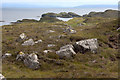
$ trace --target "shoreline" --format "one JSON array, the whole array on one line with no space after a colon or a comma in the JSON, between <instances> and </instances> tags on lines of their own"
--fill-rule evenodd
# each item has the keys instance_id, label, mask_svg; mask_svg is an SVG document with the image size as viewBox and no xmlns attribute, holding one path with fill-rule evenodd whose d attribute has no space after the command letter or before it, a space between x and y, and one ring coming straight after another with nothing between
<instances>
[{"instance_id":1,"label":"shoreline","mask_svg":"<svg viewBox=\"0 0 120 80\"><path fill-rule=\"evenodd\" d=\"M2 22L0 22L0 26L4 26L4 25L12 25L12 23L16 23L18 20L23 20L23 19L33 19L39 21L42 15L42 14L40 16L39 15L36 15L36 17L31 17L31 18L29 17L29 18L21 18L21 19L19 19L12 21L9 22L9 21L5 21L3 20ZM57 19L63 20L63 21L67 21L71 19L65 20L64 19L67 19L67 18L60 18L59 17ZM117 10L118 11L117 9L106 9L106 10L102 11L101 12L107 11L106 10ZM99 11L92 11L87 14L91 13L91 12L99 12ZM81 15L83 17L84 15L86 15L86 14ZM49 12L46 12L46 13L49 13ZM80 15L80 14L77 14ZM44 14L44 13L43 13ZM39 17L38 16L39 16ZM4 21L4 22L3 21Z\"/></svg>"}]
</instances>

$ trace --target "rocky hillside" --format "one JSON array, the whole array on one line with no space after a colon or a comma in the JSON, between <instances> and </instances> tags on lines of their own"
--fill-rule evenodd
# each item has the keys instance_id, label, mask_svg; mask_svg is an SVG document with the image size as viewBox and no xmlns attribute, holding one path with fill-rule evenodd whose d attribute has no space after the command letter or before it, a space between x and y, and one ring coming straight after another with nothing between
<instances>
[{"instance_id":1,"label":"rocky hillside","mask_svg":"<svg viewBox=\"0 0 120 80\"><path fill-rule=\"evenodd\" d=\"M24 21L17 24L1 26L2 28L3 34L2 46L3 44L3 50L2 48L3 56L1 57L3 60L3 75L8 78L51 78L49 77L56 78L117 78L118 76L118 59L120 58L118 54L118 36L120 32L118 24L118 19L116 18L112 18L99 16L93 17L95 16L88 17L90 16L82 17L75 17L72 19L66 22L56 20L56 17L52 16L53 17L49 16L49 22L50 20L52 21L48 23L48 19L42 19L39 21L28 21L28 23L25 19ZM106 16L107 14L112 14L111 11L105 11ZM45 16L41 18L45 18L46 14ZM113 15L117 15L116 13Z\"/></svg>"},{"instance_id":2,"label":"rocky hillside","mask_svg":"<svg viewBox=\"0 0 120 80\"><path fill-rule=\"evenodd\" d=\"M115 10L107 10L104 12L91 12L87 15L85 16L90 17L97 17L110 18L118 18L119 11Z\"/></svg>"}]
</instances>

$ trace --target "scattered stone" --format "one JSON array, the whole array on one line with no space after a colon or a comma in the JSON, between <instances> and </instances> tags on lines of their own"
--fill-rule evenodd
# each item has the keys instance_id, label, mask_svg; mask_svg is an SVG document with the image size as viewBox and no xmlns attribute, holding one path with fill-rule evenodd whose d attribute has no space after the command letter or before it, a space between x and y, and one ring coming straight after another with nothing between
<instances>
[{"instance_id":1,"label":"scattered stone","mask_svg":"<svg viewBox=\"0 0 120 80\"><path fill-rule=\"evenodd\" d=\"M29 55L25 58L24 63L26 66L32 69L39 69L40 67L40 63L38 61L38 56L34 53L33 53Z\"/></svg>"},{"instance_id":2,"label":"scattered stone","mask_svg":"<svg viewBox=\"0 0 120 80\"><path fill-rule=\"evenodd\" d=\"M45 53L54 52L52 50L46 50L42 51Z\"/></svg>"},{"instance_id":3,"label":"scattered stone","mask_svg":"<svg viewBox=\"0 0 120 80\"><path fill-rule=\"evenodd\" d=\"M83 40L79 41L74 44L75 51L78 52L84 53L89 50L93 53L97 53L98 45L97 39L95 38L96 39L91 39Z\"/></svg>"},{"instance_id":4,"label":"scattered stone","mask_svg":"<svg viewBox=\"0 0 120 80\"><path fill-rule=\"evenodd\" d=\"M120 30L120 26L117 30L118 32Z\"/></svg>"},{"instance_id":5,"label":"scattered stone","mask_svg":"<svg viewBox=\"0 0 120 80\"><path fill-rule=\"evenodd\" d=\"M68 36L64 35L59 35L58 38L66 38Z\"/></svg>"},{"instance_id":6,"label":"scattered stone","mask_svg":"<svg viewBox=\"0 0 120 80\"><path fill-rule=\"evenodd\" d=\"M76 33L76 30L70 29L70 33L72 34Z\"/></svg>"},{"instance_id":7,"label":"scattered stone","mask_svg":"<svg viewBox=\"0 0 120 80\"><path fill-rule=\"evenodd\" d=\"M82 26L82 23L81 23L79 24L78 25L78 26Z\"/></svg>"},{"instance_id":8,"label":"scattered stone","mask_svg":"<svg viewBox=\"0 0 120 80\"><path fill-rule=\"evenodd\" d=\"M22 42L22 41L27 39L27 35L26 37L25 33L21 33L23 34L20 34L18 38L17 37L16 42Z\"/></svg>"},{"instance_id":9,"label":"scattered stone","mask_svg":"<svg viewBox=\"0 0 120 80\"><path fill-rule=\"evenodd\" d=\"M97 63L97 61L95 60L91 61L94 63Z\"/></svg>"},{"instance_id":10,"label":"scattered stone","mask_svg":"<svg viewBox=\"0 0 120 80\"><path fill-rule=\"evenodd\" d=\"M6 79L0 72L0 80L6 80Z\"/></svg>"},{"instance_id":11,"label":"scattered stone","mask_svg":"<svg viewBox=\"0 0 120 80\"><path fill-rule=\"evenodd\" d=\"M62 32L66 33L70 33L72 34L76 33L76 30L71 29L71 26L69 26Z\"/></svg>"},{"instance_id":12,"label":"scattered stone","mask_svg":"<svg viewBox=\"0 0 120 80\"><path fill-rule=\"evenodd\" d=\"M58 54L60 58L66 57L69 58L73 56L75 54L76 54L72 48L67 48L65 49L61 49L58 51L56 51L56 54Z\"/></svg>"},{"instance_id":13,"label":"scattered stone","mask_svg":"<svg viewBox=\"0 0 120 80\"><path fill-rule=\"evenodd\" d=\"M48 44L48 47L53 47L57 45L52 44Z\"/></svg>"},{"instance_id":14,"label":"scattered stone","mask_svg":"<svg viewBox=\"0 0 120 80\"><path fill-rule=\"evenodd\" d=\"M30 39L26 41L22 44L23 46L34 45L36 43L32 40L34 39Z\"/></svg>"},{"instance_id":15,"label":"scattered stone","mask_svg":"<svg viewBox=\"0 0 120 80\"><path fill-rule=\"evenodd\" d=\"M19 37L22 39L26 39L26 37L25 33L22 33L22 35L21 33Z\"/></svg>"},{"instance_id":16,"label":"scattered stone","mask_svg":"<svg viewBox=\"0 0 120 80\"><path fill-rule=\"evenodd\" d=\"M40 40L34 42L37 44L37 43L41 43L42 42L41 38Z\"/></svg>"},{"instance_id":17,"label":"scattered stone","mask_svg":"<svg viewBox=\"0 0 120 80\"><path fill-rule=\"evenodd\" d=\"M80 31L83 31L83 29L80 29Z\"/></svg>"},{"instance_id":18,"label":"scattered stone","mask_svg":"<svg viewBox=\"0 0 120 80\"><path fill-rule=\"evenodd\" d=\"M25 54L23 52L19 52L19 53L16 58L16 60L21 61L23 61L25 58Z\"/></svg>"},{"instance_id":19,"label":"scattered stone","mask_svg":"<svg viewBox=\"0 0 120 80\"><path fill-rule=\"evenodd\" d=\"M50 30L47 32L52 33L56 31Z\"/></svg>"},{"instance_id":20,"label":"scattered stone","mask_svg":"<svg viewBox=\"0 0 120 80\"><path fill-rule=\"evenodd\" d=\"M11 57L13 55L10 53L5 53L2 57L2 58Z\"/></svg>"}]
</instances>

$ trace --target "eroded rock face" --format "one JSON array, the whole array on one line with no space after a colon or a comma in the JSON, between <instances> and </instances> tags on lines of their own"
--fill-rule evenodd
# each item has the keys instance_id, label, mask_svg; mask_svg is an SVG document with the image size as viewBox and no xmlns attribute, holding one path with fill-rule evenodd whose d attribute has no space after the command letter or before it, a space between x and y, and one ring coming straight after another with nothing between
<instances>
[{"instance_id":1,"label":"eroded rock face","mask_svg":"<svg viewBox=\"0 0 120 80\"><path fill-rule=\"evenodd\" d=\"M26 41L22 44L23 46L34 45L36 43L32 40L34 39L30 39Z\"/></svg>"},{"instance_id":2,"label":"eroded rock face","mask_svg":"<svg viewBox=\"0 0 120 80\"><path fill-rule=\"evenodd\" d=\"M85 53L85 52L90 50L92 53L97 53L98 45L97 39L95 38L96 39L91 39L83 40L79 41L74 44L75 51L78 52Z\"/></svg>"},{"instance_id":3,"label":"eroded rock face","mask_svg":"<svg viewBox=\"0 0 120 80\"><path fill-rule=\"evenodd\" d=\"M0 72L0 80L6 80L6 79Z\"/></svg>"},{"instance_id":4,"label":"eroded rock face","mask_svg":"<svg viewBox=\"0 0 120 80\"><path fill-rule=\"evenodd\" d=\"M56 54L58 54L60 58L66 57L69 58L73 56L75 54L76 54L72 48L64 48L66 49L61 49L58 51L56 51Z\"/></svg>"},{"instance_id":5,"label":"eroded rock face","mask_svg":"<svg viewBox=\"0 0 120 80\"><path fill-rule=\"evenodd\" d=\"M36 54L33 53L33 54L28 55L24 60L24 64L28 67L32 69L39 69L40 67L40 63L38 62L38 58Z\"/></svg>"}]
</instances>

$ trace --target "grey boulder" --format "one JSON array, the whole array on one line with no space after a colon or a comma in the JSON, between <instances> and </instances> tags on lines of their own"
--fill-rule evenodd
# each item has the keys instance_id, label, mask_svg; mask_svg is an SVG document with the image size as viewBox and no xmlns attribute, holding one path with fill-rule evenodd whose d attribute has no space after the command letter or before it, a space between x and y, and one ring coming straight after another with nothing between
<instances>
[{"instance_id":1,"label":"grey boulder","mask_svg":"<svg viewBox=\"0 0 120 80\"><path fill-rule=\"evenodd\" d=\"M76 54L72 48L64 48L66 49L61 49L58 51L56 51L56 54L61 58L65 57L69 58L73 56L75 54Z\"/></svg>"},{"instance_id":2,"label":"grey boulder","mask_svg":"<svg viewBox=\"0 0 120 80\"><path fill-rule=\"evenodd\" d=\"M22 44L23 46L34 45L36 43L32 40L34 39L30 39L26 41Z\"/></svg>"},{"instance_id":3,"label":"grey boulder","mask_svg":"<svg viewBox=\"0 0 120 80\"><path fill-rule=\"evenodd\" d=\"M78 52L85 53L87 51L91 51L93 53L97 53L98 46L98 42L96 38L92 39L83 40L79 41L74 44L75 51Z\"/></svg>"},{"instance_id":4,"label":"grey boulder","mask_svg":"<svg viewBox=\"0 0 120 80\"><path fill-rule=\"evenodd\" d=\"M24 64L28 67L32 69L39 69L40 67L40 63L38 62L38 58L36 54L33 53L33 54L28 55L24 60Z\"/></svg>"},{"instance_id":5,"label":"grey boulder","mask_svg":"<svg viewBox=\"0 0 120 80\"><path fill-rule=\"evenodd\" d=\"M22 33L22 35L21 33L19 37L22 39L26 39L27 35L26 37L25 33Z\"/></svg>"}]
</instances>

